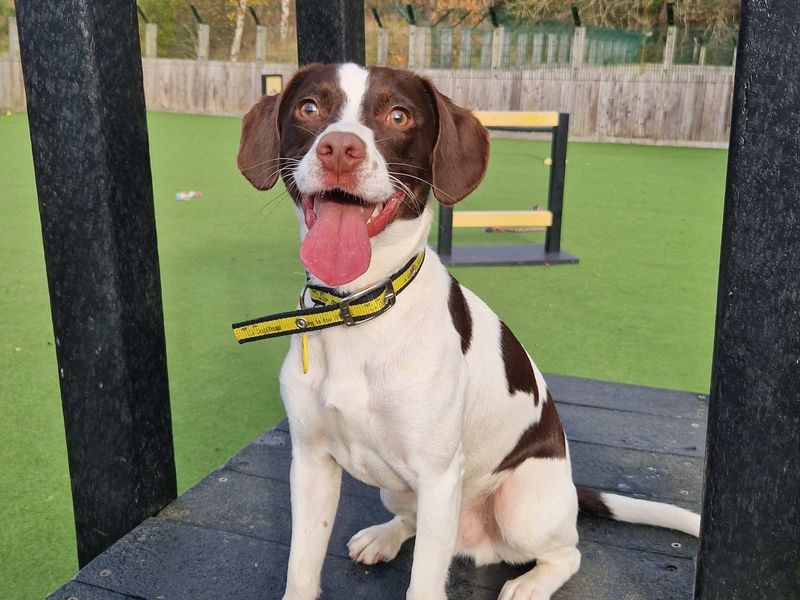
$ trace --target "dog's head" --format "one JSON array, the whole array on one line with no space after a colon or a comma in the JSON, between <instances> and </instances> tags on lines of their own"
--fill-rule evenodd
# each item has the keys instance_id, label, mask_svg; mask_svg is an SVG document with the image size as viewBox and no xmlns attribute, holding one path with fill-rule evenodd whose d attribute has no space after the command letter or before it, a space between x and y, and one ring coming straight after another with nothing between
<instances>
[{"instance_id":1,"label":"dog's head","mask_svg":"<svg viewBox=\"0 0 800 600\"><path fill-rule=\"evenodd\" d=\"M464 198L478 186L487 169L489 146L487 133L471 112L454 104L427 80L410 72L377 67L365 69L353 64L336 65L311 65L297 72L280 95L262 98L244 118L238 160L240 171L259 190L272 188L280 174L296 205L305 232L300 257L310 273L328 285L339 286L355 280L369 269L373 251L390 231L402 229L404 223L421 221L431 190L438 201L449 206Z\"/></svg>"}]
</instances>

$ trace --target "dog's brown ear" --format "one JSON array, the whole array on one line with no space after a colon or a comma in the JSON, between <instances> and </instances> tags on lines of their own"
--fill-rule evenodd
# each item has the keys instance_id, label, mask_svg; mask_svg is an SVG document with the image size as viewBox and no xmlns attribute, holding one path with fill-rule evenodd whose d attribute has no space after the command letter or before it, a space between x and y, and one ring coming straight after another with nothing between
<instances>
[{"instance_id":1,"label":"dog's brown ear","mask_svg":"<svg viewBox=\"0 0 800 600\"><path fill-rule=\"evenodd\" d=\"M281 94L263 97L253 106L243 119L239 150L237 157L237 165L241 172L256 189L267 190L274 186L279 176L280 136L278 121L278 112Z\"/></svg>"},{"instance_id":2,"label":"dog's brown ear","mask_svg":"<svg viewBox=\"0 0 800 600\"><path fill-rule=\"evenodd\" d=\"M438 136L433 155L432 167L433 173L434 195L440 203L450 206L468 196L482 181L488 167L489 149L489 141L488 132L470 110L458 106L427 82L436 101L439 124Z\"/></svg>"}]
</instances>

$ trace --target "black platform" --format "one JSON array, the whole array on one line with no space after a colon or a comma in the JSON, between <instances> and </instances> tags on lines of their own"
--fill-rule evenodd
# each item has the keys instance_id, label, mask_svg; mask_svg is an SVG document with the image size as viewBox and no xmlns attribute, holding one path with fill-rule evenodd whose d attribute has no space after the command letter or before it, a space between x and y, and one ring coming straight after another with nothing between
<instances>
[{"instance_id":1,"label":"black platform","mask_svg":"<svg viewBox=\"0 0 800 600\"><path fill-rule=\"evenodd\" d=\"M147 520L79 572L75 579L49 597L59 600L165 599L268 600L281 599L291 532L288 476L291 448L285 420L241 451L153 518ZM699 511L700 505L707 399L702 395L551 375L547 377L568 435L576 482L604 490L671 502ZM678 600L691 598L696 540L676 532L582 517L579 524L583 559L581 570L554 596L554 600ZM376 491L345 475L340 506L323 575L323 600L405 599L414 541L408 541L394 562L368 567L349 561L345 542L358 530L388 518ZM494 600L504 582L531 567L499 565L477 569L467 561L455 560L451 572L450 599Z\"/></svg>"},{"instance_id":2,"label":"black platform","mask_svg":"<svg viewBox=\"0 0 800 600\"><path fill-rule=\"evenodd\" d=\"M544 245L538 244L517 244L515 245L481 246L463 246L453 247L450 255L440 254L440 258L445 265L452 266L487 266L510 265L537 265L578 263L579 258L563 251L546 253Z\"/></svg>"}]
</instances>

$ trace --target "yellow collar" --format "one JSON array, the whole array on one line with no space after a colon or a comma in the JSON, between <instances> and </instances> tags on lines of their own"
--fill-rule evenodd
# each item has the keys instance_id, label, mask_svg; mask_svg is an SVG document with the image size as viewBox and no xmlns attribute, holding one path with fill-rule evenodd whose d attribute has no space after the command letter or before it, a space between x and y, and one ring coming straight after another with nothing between
<instances>
[{"instance_id":1,"label":"yellow collar","mask_svg":"<svg viewBox=\"0 0 800 600\"><path fill-rule=\"evenodd\" d=\"M417 275L425 257L424 250L392 276L362 291L346 296L339 295L332 289L308 285L304 289L301 298L301 306L307 289L312 300L319 306L265 316L232 325L235 338L240 344L253 341L298 333L304 333L340 325L354 326L373 319L387 311L395 302L396 295L405 289Z\"/></svg>"}]
</instances>

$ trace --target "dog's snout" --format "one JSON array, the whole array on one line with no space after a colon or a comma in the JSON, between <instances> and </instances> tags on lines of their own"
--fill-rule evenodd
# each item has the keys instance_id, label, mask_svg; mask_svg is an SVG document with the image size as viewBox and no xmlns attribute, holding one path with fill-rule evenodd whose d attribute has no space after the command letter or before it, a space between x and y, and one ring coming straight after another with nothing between
<instances>
[{"instance_id":1,"label":"dog's snout","mask_svg":"<svg viewBox=\"0 0 800 600\"><path fill-rule=\"evenodd\" d=\"M316 153L324 168L332 171L338 174L347 173L353 170L362 162L366 155L366 146L362 139L353 133L341 132L331 132L322 137L318 142Z\"/></svg>"}]
</instances>

